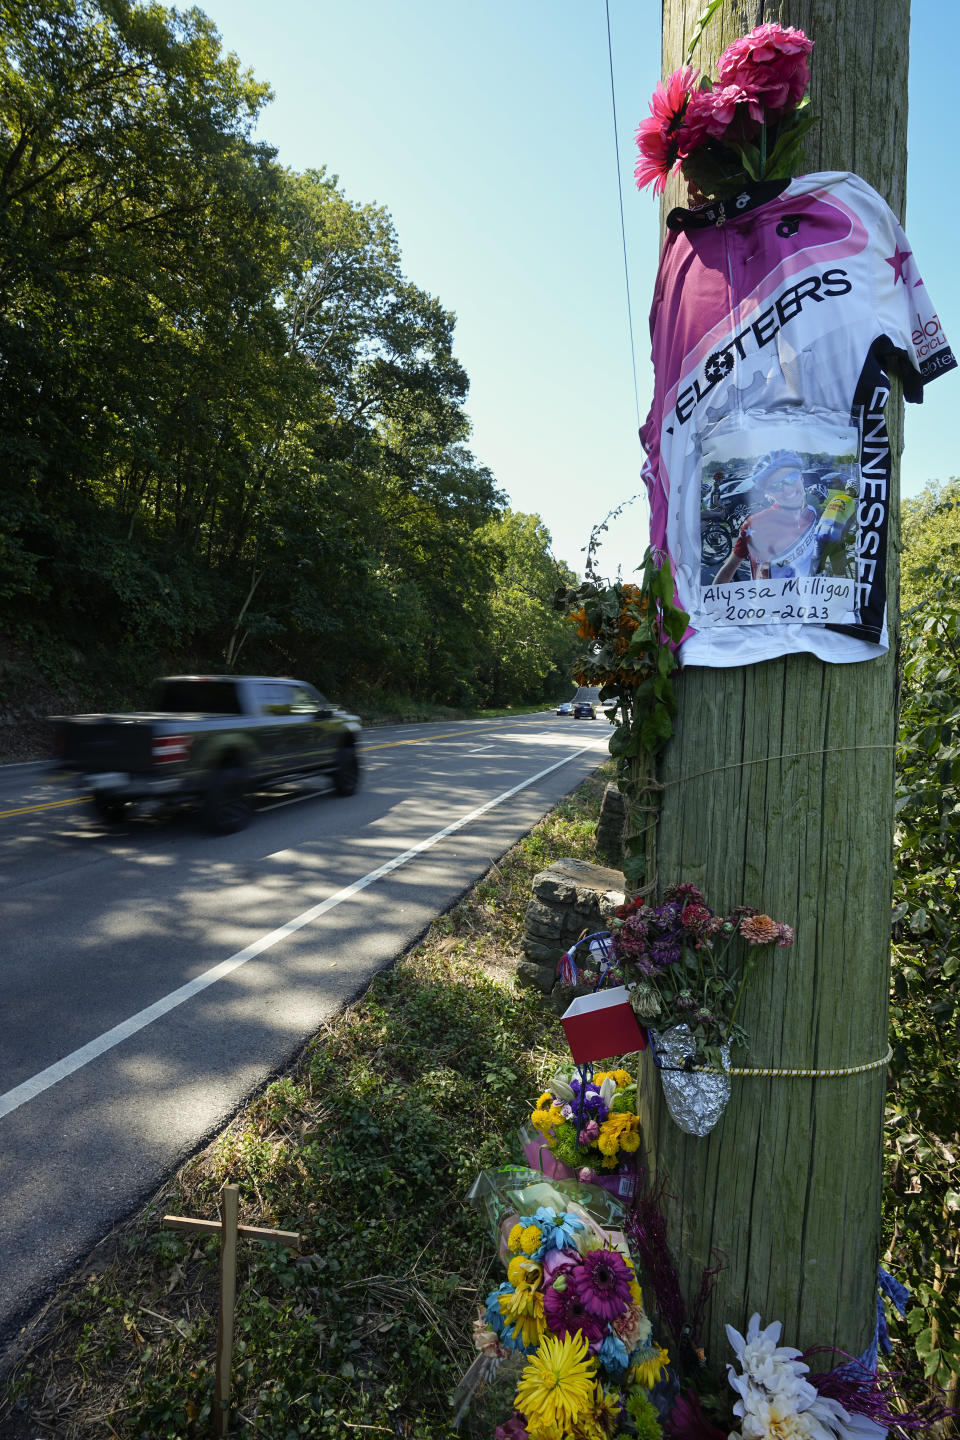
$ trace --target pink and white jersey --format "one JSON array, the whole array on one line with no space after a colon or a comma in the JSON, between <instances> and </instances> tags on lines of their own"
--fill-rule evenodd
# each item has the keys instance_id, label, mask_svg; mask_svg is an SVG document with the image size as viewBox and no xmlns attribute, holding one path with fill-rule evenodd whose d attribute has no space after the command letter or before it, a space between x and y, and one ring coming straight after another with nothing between
<instances>
[{"instance_id":1,"label":"pink and white jersey","mask_svg":"<svg viewBox=\"0 0 960 1440\"><path fill-rule=\"evenodd\" d=\"M854 173L821 173L754 185L732 200L670 215L650 314L656 394L642 432L651 512L651 544L670 553L680 602L691 614L691 629L680 648L681 663L728 667L804 651L836 663L866 659L886 650L885 578L890 450L884 416L891 372L902 377L906 399L920 401L924 384L956 364L903 232L884 200Z\"/></svg>"}]
</instances>

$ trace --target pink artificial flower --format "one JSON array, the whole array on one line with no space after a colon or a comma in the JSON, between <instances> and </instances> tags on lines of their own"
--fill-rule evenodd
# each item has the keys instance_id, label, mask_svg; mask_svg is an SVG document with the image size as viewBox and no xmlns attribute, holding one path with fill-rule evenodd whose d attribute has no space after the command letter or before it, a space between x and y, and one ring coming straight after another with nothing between
<instances>
[{"instance_id":1,"label":"pink artificial flower","mask_svg":"<svg viewBox=\"0 0 960 1440\"><path fill-rule=\"evenodd\" d=\"M763 123L764 115L763 107L747 89L737 84L729 84L710 93L710 113L705 122L707 131L711 138L724 141L728 131L736 124L736 132L732 138L738 140L752 137Z\"/></svg>"},{"instance_id":2,"label":"pink artificial flower","mask_svg":"<svg viewBox=\"0 0 960 1440\"><path fill-rule=\"evenodd\" d=\"M662 195L668 178L679 162L677 135L699 74L688 66L672 73L665 82L658 83L650 103L650 118L641 122L637 131L637 144L640 154L634 172L637 186L641 189L653 183L654 195Z\"/></svg>"},{"instance_id":3,"label":"pink artificial flower","mask_svg":"<svg viewBox=\"0 0 960 1440\"><path fill-rule=\"evenodd\" d=\"M754 100L762 105L768 119L777 119L795 109L806 91L809 81L808 58L814 43L800 30L771 23L758 26L746 36L732 43L718 60L718 75L722 86L735 85L748 92Z\"/></svg>"},{"instance_id":4,"label":"pink artificial flower","mask_svg":"<svg viewBox=\"0 0 960 1440\"><path fill-rule=\"evenodd\" d=\"M599 1123L594 1119L590 1119L579 1133L578 1138L580 1145L587 1146L599 1139L600 1131Z\"/></svg>"},{"instance_id":5,"label":"pink artificial flower","mask_svg":"<svg viewBox=\"0 0 960 1440\"><path fill-rule=\"evenodd\" d=\"M585 1184L592 1183L595 1178L595 1172L590 1166L583 1166L578 1173L578 1179L580 1183Z\"/></svg>"}]
</instances>

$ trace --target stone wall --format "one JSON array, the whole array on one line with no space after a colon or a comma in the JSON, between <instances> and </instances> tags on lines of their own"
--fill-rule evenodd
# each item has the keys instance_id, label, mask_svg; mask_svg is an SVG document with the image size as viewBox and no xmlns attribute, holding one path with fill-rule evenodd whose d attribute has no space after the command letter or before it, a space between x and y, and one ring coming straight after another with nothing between
<instances>
[{"instance_id":1,"label":"stone wall","mask_svg":"<svg viewBox=\"0 0 960 1440\"><path fill-rule=\"evenodd\" d=\"M613 909L624 902L623 874L617 870L570 859L563 859L552 864L533 879L532 897L527 906L522 950L525 958L518 963L517 972L521 983L539 990L559 1012L566 1008L573 992L558 985L556 970L561 956L581 935L605 928L605 920Z\"/></svg>"},{"instance_id":2,"label":"stone wall","mask_svg":"<svg viewBox=\"0 0 960 1440\"><path fill-rule=\"evenodd\" d=\"M620 867L623 861L623 834L625 818L625 807L624 796L614 783L606 785L596 828L596 848L599 857L609 865Z\"/></svg>"}]
</instances>

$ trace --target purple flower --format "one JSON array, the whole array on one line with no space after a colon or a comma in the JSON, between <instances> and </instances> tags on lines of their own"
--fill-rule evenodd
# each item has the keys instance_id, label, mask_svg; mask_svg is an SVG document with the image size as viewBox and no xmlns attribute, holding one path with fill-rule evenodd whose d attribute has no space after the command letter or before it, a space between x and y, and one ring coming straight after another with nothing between
<instances>
[{"instance_id":1,"label":"purple flower","mask_svg":"<svg viewBox=\"0 0 960 1440\"><path fill-rule=\"evenodd\" d=\"M705 905L704 897L697 887L688 881L667 888L664 893L666 901L680 902L684 906L692 904L699 906Z\"/></svg>"},{"instance_id":2,"label":"purple flower","mask_svg":"<svg viewBox=\"0 0 960 1440\"><path fill-rule=\"evenodd\" d=\"M581 1264L570 1276L568 1288L575 1288L589 1313L605 1321L618 1317L631 1303L630 1281L631 1273L622 1256L616 1251L603 1249L588 1252Z\"/></svg>"},{"instance_id":3,"label":"purple flower","mask_svg":"<svg viewBox=\"0 0 960 1440\"><path fill-rule=\"evenodd\" d=\"M671 1410L667 1423L666 1433L673 1440L724 1440L724 1432L712 1424L704 1415L698 1396L691 1390L678 1396Z\"/></svg>"},{"instance_id":4,"label":"purple flower","mask_svg":"<svg viewBox=\"0 0 960 1440\"><path fill-rule=\"evenodd\" d=\"M677 941L669 936L654 942L650 949L650 959L657 969L662 970L680 960L682 952L682 947Z\"/></svg>"},{"instance_id":5,"label":"purple flower","mask_svg":"<svg viewBox=\"0 0 960 1440\"><path fill-rule=\"evenodd\" d=\"M605 1120L609 1113L609 1109L598 1088L589 1082L583 1090L583 1114L599 1122ZM575 1077L569 1082L575 1096L575 1101L571 1106L570 1120L578 1113L581 1090L581 1081Z\"/></svg>"},{"instance_id":6,"label":"purple flower","mask_svg":"<svg viewBox=\"0 0 960 1440\"><path fill-rule=\"evenodd\" d=\"M494 1440L529 1440L528 1432L525 1425L523 1416L515 1412L505 1424L496 1427L494 1431Z\"/></svg>"},{"instance_id":7,"label":"purple flower","mask_svg":"<svg viewBox=\"0 0 960 1440\"><path fill-rule=\"evenodd\" d=\"M574 1271L568 1271L566 1289L558 1290L551 1285L544 1289L544 1315L548 1328L560 1338L581 1331L592 1347L601 1343L604 1333L604 1324L587 1306L575 1281L582 1267L578 1266Z\"/></svg>"}]
</instances>

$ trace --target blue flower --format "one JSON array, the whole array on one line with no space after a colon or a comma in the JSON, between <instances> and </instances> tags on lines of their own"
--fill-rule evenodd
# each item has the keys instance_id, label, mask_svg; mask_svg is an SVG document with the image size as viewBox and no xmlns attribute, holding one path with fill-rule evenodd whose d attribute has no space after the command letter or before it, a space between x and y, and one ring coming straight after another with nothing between
<instances>
[{"instance_id":1,"label":"blue flower","mask_svg":"<svg viewBox=\"0 0 960 1440\"><path fill-rule=\"evenodd\" d=\"M498 1304L499 1295L506 1293L513 1293L514 1287L508 1282L503 1282L497 1289L488 1295L485 1304L485 1319L488 1326L497 1334L500 1339L504 1341L504 1320Z\"/></svg>"},{"instance_id":2,"label":"blue flower","mask_svg":"<svg viewBox=\"0 0 960 1440\"><path fill-rule=\"evenodd\" d=\"M618 1376L626 1372L629 1362L629 1355L623 1342L616 1334L610 1333L606 1337L597 1351L597 1357L602 1367L612 1376Z\"/></svg>"},{"instance_id":3,"label":"blue flower","mask_svg":"<svg viewBox=\"0 0 960 1440\"><path fill-rule=\"evenodd\" d=\"M543 1254L548 1250L577 1249L575 1234L585 1229L582 1221L572 1212L565 1212L559 1216L554 1212L543 1212L545 1218L548 1214L551 1218L539 1219L541 1212L538 1211L538 1222L541 1226L544 1239Z\"/></svg>"}]
</instances>

